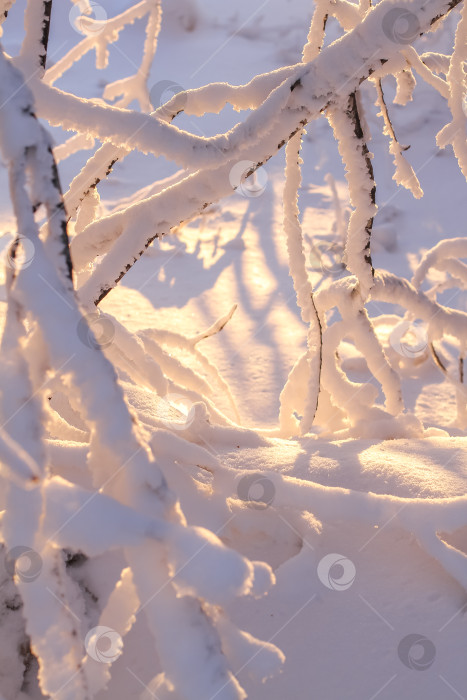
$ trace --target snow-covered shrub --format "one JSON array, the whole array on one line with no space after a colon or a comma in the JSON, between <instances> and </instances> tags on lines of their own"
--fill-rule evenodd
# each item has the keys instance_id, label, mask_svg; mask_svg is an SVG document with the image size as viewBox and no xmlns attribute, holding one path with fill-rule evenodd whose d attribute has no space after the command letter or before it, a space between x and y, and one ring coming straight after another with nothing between
<instances>
[{"instance_id":1,"label":"snow-covered shrub","mask_svg":"<svg viewBox=\"0 0 467 700\"><path fill-rule=\"evenodd\" d=\"M140 612L144 612L154 672L141 697L235 700L246 696L235 674L246 666L257 683L279 671L284 656L272 643L259 641L233 624L225 610L235 597L265 595L275 580L269 565L251 561L226 546L213 531L191 525L184 512L189 500L219 498L219 509L238 508L250 524L257 509L296 507L322 518L337 510L376 524L396 517L466 587L462 555L439 538L436 530L416 525L420 512L447 533L464 523L465 499L442 503L400 505L397 498L333 491L276 475L237 473L222 466L205 445L230 441L241 447L263 445L265 436L238 424L234 401L225 380L198 347L201 341L222 330L236 308L195 338L151 328L134 335L98 307L156 238L162 238L255 177L263 164L285 145L284 230L297 302L309 328L306 353L298 359L283 389L277 435L288 437L320 430L329 434L388 437L423 434L422 424L405 412L400 386L407 358L432 359L457 388L459 421L466 419L463 379L467 314L440 305L438 291L465 284L467 248L463 239L445 240L425 255L411 282L372 267L371 236L377 209L369 135L359 91L362 81L371 81L384 121L397 182L421 198L421 187L394 132L382 88L389 75L397 79L399 104L411 99L415 71L446 98L453 120L437 135L440 148L452 144L462 172L467 175L465 95L466 20L463 8L452 55L419 54L411 44L423 33L437 30L457 1L423 0L355 4L344 0L318 1L301 63L254 77L246 86L218 83L187 91L174 84L147 85L162 20L160 0L142 0L113 18L93 1L70 3L70 20L84 38L52 65L47 65L47 36L55 12L51 1L28 0L25 21L25 37L19 56L0 55L0 147L9 172L11 198L17 222L17 237L6 257L8 306L2 341L0 454L4 490L2 524L3 554L2 623L12 626L17 661L0 681L0 691L6 699L28 696L37 669L42 693L57 700L93 698L107 686ZM330 121L346 169L352 210L348 223L341 211L338 225L346 237L343 263L329 283L314 291L306 268L307 251L299 216L298 193L301 181L301 145L307 124L323 115ZM84 99L55 87L56 81L88 52L95 51L97 68L107 66L110 46L126 26L144 18L147 24L141 63L135 74L106 85L100 100ZM106 216L101 214L98 185L134 149L170 159L182 169L168 180ZM219 112L227 105L251 113L228 132L207 139L171 124L181 111L193 116ZM352 382L342 369L338 346L350 337L385 394L384 408L377 403L378 388ZM369 300L397 302L407 313L385 344L366 308ZM92 148L99 145L62 195L56 163L81 150ZM138 384L160 396L158 415L135 414L128 401ZM459 347L458 377L450 371L438 346L442 337L454 338ZM40 119L75 133L55 149ZM326 23L332 15L341 25L342 37L324 48ZM215 404L213 387L229 396L233 418L226 417ZM426 292L420 288L432 267L446 274L446 279ZM197 9L177 4L186 29L194 29ZM200 374L176 355L178 351L191 355L203 370ZM108 552L117 552L111 573L106 570ZM5 18L13 2L2 0L0 14ZM194 477L194 468L204 473L206 481ZM259 178L248 194L263 187Z\"/></svg>"}]
</instances>

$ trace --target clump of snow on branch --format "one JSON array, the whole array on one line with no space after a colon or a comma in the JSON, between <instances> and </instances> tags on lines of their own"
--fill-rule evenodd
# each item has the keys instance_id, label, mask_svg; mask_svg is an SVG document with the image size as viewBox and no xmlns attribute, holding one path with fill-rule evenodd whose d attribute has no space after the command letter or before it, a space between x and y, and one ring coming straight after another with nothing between
<instances>
[{"instance_id":1,"label":"clump of snow on branch","mask_svg":"<svg viewBox=\"0 0 467 700\"><path fill-rule=\"evenodd\" d=\"M394 179L419 199L423 190L393 127L384 91L387 79L397 79L396 104L403 105L412 99L416 73L446 99L453 119L437 136L440 148L452 143L462 173L467 176L465 93L466 17L463 9L452 56L422 53L388 35L386 18L394 3L384 0L372 8L342 0L317 2L301 63L254 77L247 85L211 84L176 94L164 104L152 104L147 82L163 20L159 0L142 0L115 17L87 18L88 3L74 3L84 38L49 68L46 33L38 30L52 21L50 3L28 0L24 43L18 57L0 56L0 148L9 170L11 198L19 230L7 266L7 316L2 340L0 460L6 507L0 523L4 552L35 553L38 575L28 581L14 565L7 585L21 596L28 652L38 660L41 691L56 700L93 698L111 682L113 668L140 613L151 635L154 674L146 692L189 700L239 700L247 697L235 673L245 666L258 684L279 671L285 656L273 643L260 641L234 624L225 611L235 598L266 596L276 579L270 567L230 549L213 531L190 524L184 504L199 499L216 518L215 497L224 513L235 508L250 522L239 480L249 475L223 465L204 445L264 446L270 437L323 436L386 438L424 436L424 425L404 407L400 382L408 361L383 338L367 307L372 300L396 304L403 310L398 322L410 325L420 318L426 326L426 351L419 362L432 362L457 389L458 425L465 428L467 417L463 365L467 344L467 314L441 305L437 293L467 282L467 250L464 239L444 240L423 256L411 282L374 267L371 252L373 224L378 218L377 191L361 84L368 80L381 113L395 167ZM236 308L234 299L216 323L196 336L149 327L135 335L99 306L155 240L169 234L233 192L229 174L239 160L253 163L241 178L247 178L286 145L283 221L290 271L301 317L308 327L306 352L297 358L281 393L277 430L271 434L242 426L231 388L200 347L229 323ZM466 525L464 498L426 503L328 488L268 472L280 516L292 509L310 513L318 520L348 516L378 527L394 517L466 589L465 556L437 535ZM305 265L307 251L300 218L301 144L306 129L324 113L333 128L347 177L352 212L347 227L342 275L314 289ZM117 42L123 29L138 20L147 22L141 63L135 74L107 85L99 101L77 97L55 85L87 52L95 51L98 70L108 65L110 43ZM98 185L134 149L172 159L182 170L109 215L101 212ZM84 594L68 571L74 555L96 560L110 550L121 553L122 565L105 601L88 613ZM205 138L172 124L181 111L189 115L219 114L226 105L250 113L227 133ZM443 0L413 0L409 4L423 34L456 4ZM364 359L374 383L353 382L346 373L339 349L347 340ZM98 146L63 195L56 163L81 150L92 150ZM95 660L99 629L114 636L114 658L102 665ZM54 148L38 117L73 133L66 143ZM457 375L444 359L441 344L449 336L459 349ZM344 32L340 40L325 46L327 20L332 14ZM25 669L13 668L10 680L20 692ZM433 269L447 277L424 290ZM158 396L158 413L151 412L145 391ZM226 396L229 410L220 410L217 397ZM3 0L0 16L4 17L13 3ZM27 265L20 263L31 247L34 253ZM194 469L202 471L207 481L194 479Z\"/></svg>"}]
</instances>

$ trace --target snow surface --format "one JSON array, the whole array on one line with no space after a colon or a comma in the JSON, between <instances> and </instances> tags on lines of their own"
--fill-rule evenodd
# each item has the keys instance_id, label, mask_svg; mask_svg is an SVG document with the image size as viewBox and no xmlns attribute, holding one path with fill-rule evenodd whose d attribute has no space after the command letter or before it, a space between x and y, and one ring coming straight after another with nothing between
<instances>
[{"instance_id":1,"label":"snow surface","mask_svg":"<svg viewBox=\"0 0 467 700\"><path fill-rule=\"evenodd\" d=\"M113 627L123 638L123 655L117 645L111 668L87 658L84 669L91 687L109 686L96 695L97 700L177 699L161 672L186 673L184 692L190 698L190 682L211 662L213 674L225 672L221 660L194 646L206 624L204 612L189 610L194 625L190 630L166 588L153 617L165 630L157 653L143 608L155 593L154 578L147 582L147 601L140 598L145 582L132 580L121 550L149 532L154 539L168 537L173 546L174 588L179 595L195 591L226 611L210 610L241 686L254 700L374 700L434 700L467 697L465 609L467 560L450 558L454 548L467 553L466 511L467 443L457 417L456 390L422 351L413 358L401 356L389 340L405 312L389 298L368 303L380 338L386 338L389 360L403 370L400 391L413 417L403 414L396 424L398 439L384 440L385 424L363 426L355 403L354 433L339 439L322 436L288 440L277 437L281 391L296 361L307 353L307 328L297 307L283 226L284 157L281 153L264 165L265 187L259 196L244 196L238 191L150 249L100 305L122 324L113 328L125 357L109 344L108 357L118 366L129 403L136 411L169 487L177 494L193 539L159 531L147 512L126 512L127 531L121 533L121 511L95 498L87 520L76 520L72 535L96 540L89 559L68 566L76 589L68 590L73 625ZM373 239L373 265L423 285L429 263L443 259L439 249L428 259L423 254L444 238L456 239L449 251L460 257L465 248L465 183L451 148L438 150L435 136L450 119L448 106L436 90L418 78L413 101L404 106L391 104L395 84L386 93L394 128L425 194L418 200L394 181L393 159L400 159L383 130L367 86L362 87L372 137L378 208ZM313 9L301 0L269 0L254 7L244 0L221 4L212 0L177 3L167 1L150 83L167 81L187 89L218 81L242 85L258 74L299 62ZM331 276L338 276L344 247L339 234L349 206L344 169L329 125L322 118L309 127L302 146L303 167L299 196L303 235L323 243ZM93 486L86 468L87 427L59 391L50 392L63 417L48 427L48 446L56 472L46 496L57 504L48 529L55 532L86 500ZM221 426L211 425L194 395L184 405L178 385L168 387L173 401L162 403L154 391L167 389L159 369L142 351L151 347L151 332L128 335L151 328L166 350L155 359L179 382L203 394L206 384L177 363L179 357L196 370L202 361L189 344L177 353L171 332L196 338L236 303L237 309L221 333L197 343L231 388L244 430L231 426L236 418L224 387L203 364L206 378L214 387L212 402L226 418ZM145 37L143 23L139 19L121 34L119 48L110 43L108 67L97 72L92 54L83 58L84 69L74 66L56 85L84 97L101 97L103 87L136 71ZM99 186L101 213L118 212L156 179L174 176L177 167L160 157L131 152ZM24 644L24 629L13 615L14 603L0 609L0 692L6 700L38 698L33 664L28 685L21 687L22 667L13 672L12 644ZM389 366L379 378L386 393L374 382L359 344L343 341L338 349L350 381L364 383L380 407L398 404L397 388ZM81 37L69 24L69 3L55 3L49 53L50 65ZM220 115L179 115L176 124L201 136L227 131L238 117L229 107ZM18 0L5 25L4 50L16 56L21 45L24 2ZM0 168L1 236L6 248L15 229L8 194L6 169ZM445 31L421 42L422 50L444 53L452 49L454 18L447 18ZM422 671L415 668L424 651L415 641L409 658L401 641L414 634L431 641L437 653ZM80 151L59 163L63 184L75 177L92 151ZM38 474L36 462L16 449L17 471L24 481ZM466 292L446 289L438 299L466 312ZM157 570L162 555L154 541L149 563L143 551L135 553L135 564ZM207 574L220 549L225 559L224 577L214 580ZM322 289L322 269L312 257L305 262L314 285ZM101 2L109 16L130 6L125 0ZM318 564L331 554L339 555L325 579ZM10 438L0 435L1 460L14 449ZM65 496L70 475L83 488L71 498ZM49 635L51 653L60 653L61 636ZM337 412L329 418L329 433L342 427ZM97 532L100 511L106 514L109 529ZM355 13L341 4L349 27L355 22ZM57 145L71 135L52 128ZM438 499L457 498L451 511ZM18 595L5 577L9 600ZM429 270L430 288L441 279ZM337 37L337 23L330 22L330 34ZM64 530L63 545L75 545ZM306 406L306 387L297 387ZM77 593L85 591L85 607Z\"/></svg>"}]
</instances>

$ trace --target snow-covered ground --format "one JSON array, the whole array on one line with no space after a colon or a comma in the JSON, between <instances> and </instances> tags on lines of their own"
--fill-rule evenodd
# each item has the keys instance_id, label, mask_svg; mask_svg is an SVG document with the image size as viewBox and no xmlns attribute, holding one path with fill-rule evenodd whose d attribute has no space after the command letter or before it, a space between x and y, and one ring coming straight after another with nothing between
<instances>
[{"instance_id":1,"label":"snow-covered ground","mask_svg":"<svg viewBox=\"0 0 467 700\"><path fill-rule=\"evenodd\" d=\"M370 425L365 438L330 439L328 434L291 440L267 437L278 425L279 395L292 367L306 347L306 325L301 321L287 261L287 249L282 225L283 151L264 165L259 196L246 196L237 190L176 233L156 241L101 305L133 332L154 327L196 336L236 304L238 308L225 328L199 346L230 386L244 427L263 431L259 438L255 432L210 440L207 431L198 442L233 471L271 471L297 480L406 499L438 499L465 495L467 485L467 444L463 429L456 423L456 391L432 362L425 347L414 358L403 357L388 339L401 307L373 301L368 306L371 317L380 316L378 331L385 340L393 363L404 363L402 388L406 406L424 423L425 436L382 441ZM212 495L202 469L192 468L198 498L190 498L184 468L160 462L190 524L212 529L227 544L251 559L270 563L276 575L276 585L260 600L251 596L237 600L227 608L234 623L257 637L275 643L286 655L282 673L260 684L249 676L249 661L238 665L238 679L252 700L444 700L467 697L465 590L429 552L403 519L404 502L395 501L388 517L373 521L365 512L342 513L337 504L324 516L277 504L272 480L271 508L232 498L223 503ZM373 234L373 264L409 280L424 253L443 238L464 237L467 186L450 147L439 151L435 135L449 120L448 107L434 89L418 80L413 102L404 107L390 104L396 87L388 83L385 94L400 143L411 147L404 153L414 167L425 197L415 199L392 179L393 167L381 118L373 104L375 91L362 87L372 139L378 207ZM300 61L313 8L302 0L167 2L151 80L156 89L162 81L189 89L220 80L234 84L246 84L254 75ZM316 287L341 273L342 239L331 185L335 183L343 217L350 211L345 173L331 130L325 118L309 125L303 148L303 184L299 190L305 240L333 246L326 263L330 272L310 253L306 265ZM96 696L115 700L166 698L153 686L145 689L159 669L144 616L140 614L125 639L125 652L112 668L112 679L106 691ZM123 32L118 45L110 45L109 67L98 72L90 53L56 84L78 95L98 98L107 82L132 74L139 64L145 26L138 20ZM102 210L118 210L141 188L177 170L167 160L133 152L99 186ZM75 576L103 601L121 575L118 551L74 566ZM68 20L68 2L55 3L49 50L50 65L80 38ZM221 115L180 116L176 124L202 136L224 132L239 119L228 107ZM161 411L156 398L147 388L128 387L128 397L147 427ZM365 360L349 342L341 346L344 367L353 381L374 381ZM13 55L19 52L24 2L18 0L5 25L4 49ZM450 52L457 15L448 17L444 30L419 41L423 50ZM4 168L0 170L0 220L5 246L14 230ZM62 183L69 183L86 161L89 152L82 151L59 164ZM466 293L451 289L438 296L441 302L467 312ZM467 527L442 537L446 542L467 553ZM0 630L0 680L8 662L8 636ZM127 0L102 0L101 4L110 17L130 4ZM215 405L231 418L236 419L224 392L216 392ZM108 581L100 580L96 572L104 561L108 566ZM67 138L59 129L52 130L57 144ZM26 688L20 698L40 697ZM331 19L330 37L339 36ZM94 614L92 601L89 602L90 620Z\"/></svg>"}]
</instances>

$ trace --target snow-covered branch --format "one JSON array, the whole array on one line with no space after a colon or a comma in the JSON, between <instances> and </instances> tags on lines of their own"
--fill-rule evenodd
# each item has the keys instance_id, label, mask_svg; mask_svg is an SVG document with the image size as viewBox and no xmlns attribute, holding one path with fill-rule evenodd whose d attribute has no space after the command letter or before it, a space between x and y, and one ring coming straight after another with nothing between
<instances>
[{"instance_id":1,"label":"snow-covered branch","mask_svg":"<svg viewBox=\"0 0 467 700\"><path fill-rule=\"evenodd\" d=\"M460 429L467 419L464 365L467 352L467 312L452 308L440 292L467 285L467 245L463 237L444 240L422 254L410 281L375 266L370 244L377 236L377 176L364 106L365 90L374 93L395 169L393 179L419 199L423 191L393 125L385 80L397 82L396 105L416 99L414 72L448 105L453 120L438 133L438 146L452 144L462 173L467 177L466 124L466 11L463 7L452 54L420 53L411 45L458 5L461 0L382 0L373 7L369 1L317 0L301 62L257 75L244 86L218 82L178 92L166 102L148 86L162 25L161 0L140 0L112 18L88 0L73 0L70 22L83 37L49 68L47 61L48 36L55 8L51 0L29 0L25 13L25 34L19 56L0 55L0 150L6 166L17 233L6 255L6 315L2 338L0 458L4 494L0 525L9 584L21 595L27 653L38 659L40 691L54 700L91 700L116 679L114 663L141 632L136 620L142 614L152 674L142 698L154 693L183 700L243 700L246 696L240 671L247 665L256 684L280 671L285 655L270 642L262 642L233 623L228 614L237 598L265 596L276 582L272 567L235 551L223 529L238 509L238 528L249 528L248 504L268 508L290 526L295 517L321 524L344 520L380 528L389 523L413 534L427 553L467 590L466 556L442 538L466 525L466 497L423 501L324 486L263 469L261 453L258 458L262 501L245 496L245 483L251 484L251 469L233 467L235 450L276 450L290 439L417 438L427 435L422 419L405 409L403 378L432 362L454 388ZM262 430L243 426L231 386L201 347L230 324L237 305L223 299L219 318L205 330L145 328L134 333L101 302L114 289L154 241L174 232L238 189L285 146L282 222L288 269L306 333L280 396L278 426ZM337 277L314 282L307 255L316 233L301 216L304 140L323 114L330 121L346 173L350 207L341 203L341 185L327 175L336 214L335 231L346 247ZM109 48L129 25L144 26L144 45L134 74L107 83L98 99L83 98L54 85L90 51L95 51L97 70L109 65ZM136 150L165 158L182 168L167 178L143 186L108 213L99 193L101 180L112 177L114 166ZM206 137L177 126L176 116L218 115L227 107L246 113L230 130ZM71 560L83 558L94 572L104 570L110 553L116 566L104 589L95 591L73 577ZM97 144L96 148L62 193L57 162ZM42 121L75 134L55 149ZM110 635L112 654L101 664L100 630ZM336 17L343 36L327 44L329 17ZM32 562L28 579L18 562L26 554ZM382 314L377 303L391 304L398 314ZM0 0L2 22L14 2ZM410 347L410 330L422 344ZM241 164L243 169L235 182L231 172Z\"/></svg>"},{"instance_id":2,"label":"snow-covered branch","mask_svg":"<svg viewBox=\"0 0 467 700\"><path fill-rule=\"evenodd\" d=\"M109 674L96 674L92 663L82 663L83 643L69 597L70 584L60 547L71 547L92 555L116 546L122 547L133 577L135 594L145 605L145 614L167 677L182 698L202 698L215 694L222 698L237 700L246 696L232 672L217 626L219 621L209 607L221 605L237 595L263 595L274 580L269 566L253 563L224 546L210 531L188 527L178 504L143 437L139 423L127 404L114 370L96 342L79 307L71 285L64 205L56 200L57 185L49 143L31 110L32 98L19 72L0 54L0 99L5 106L0 114L1 147L10 171L11 196L18 224L18 238L28 239L34 246L33 261L10 274L8 319L3 338L3 348L14 389L7 403L3 394L3 419L12 424L12 436L2 439L2 452L14 478L8 479L8 506L2 520L2 537L9 551L35 551L42 570L29 580L17 575L31 647L40 664L40 684L43 692L54 698L90 698L109 682ZM41 431L43 407L34 395L43 395L47 372L64 373L68 399L87 424L91 438L86 463L95 490L85 492L74 483L52 478ZM50 219L47 239L42 242L35 218L35 203L45 202ZM15 445L21 431L32 434L27 456ZM184 665L188 656L198 671L187 683ZM96 520L104 515L107 525L96 540ZM167 615L180 634L165 635ZM186 654L179 656L179 639L185 639ZM218 562L222 580L211 575ZM25 351L26 342L35 344L35 352ZM12 252L13 260L17 258L18 242ZM23 414L25 396L30 410ZM148 571L148 553L154 566Z\"/></svg>"}]
</instances>

